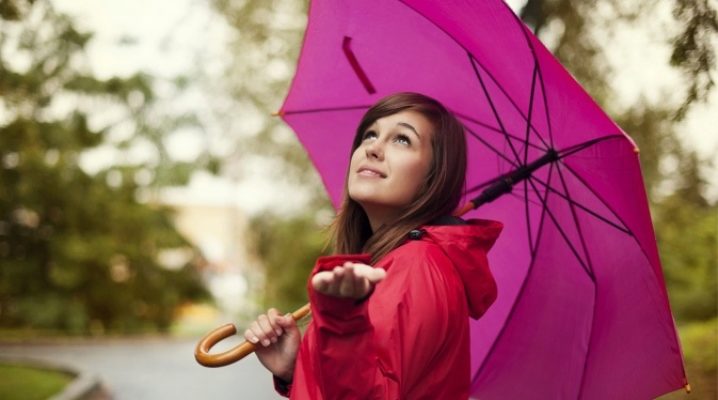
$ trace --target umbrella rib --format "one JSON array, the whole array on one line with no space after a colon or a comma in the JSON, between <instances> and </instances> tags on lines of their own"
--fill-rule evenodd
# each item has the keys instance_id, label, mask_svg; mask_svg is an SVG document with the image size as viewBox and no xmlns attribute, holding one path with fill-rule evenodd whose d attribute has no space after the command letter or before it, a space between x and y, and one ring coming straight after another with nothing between
<instances>
[{"instance_id":1,"label":"umbrella rib","mask_svg":"<svg viewBox=\"0 0 718 400\"><path fill-rule=\"evenodd\" d=\"M593 333L593 327L595 315L595 310L596 302L595 298L598 291L597 286L598 283L594 279L594 300L592 304L591 329L589 331L589 346L587 346L586 353L584 357L584 363L582 371L581 380L579 384L579 393L577 398L580 399L583 391L583 384L585 379L588 360L591 348L590 344ZM590 255L586 245L585 240L581 226L576 214L573 204L570 201L570 206L572 214L581 242L585 254L590 268L593 272L594 270ZM567 186L562 171L561 173L560 163L557 163L557 169L562 185L567 196L570 200L570 193Z\"/></svg>"},{"instance_id":2,"label":"umbrella rib","mask_svg":"<svg viewBox=\"0 0 718 400\"><path fill-rule=\"evenodd\" d=\"M533 182L533 178L529 177L529 182L539 198L543 204L546 211L571 251L579 262L582 267L589 277L595 282L595 278L592 272L588 268L585 263L581 258L578 252L571 243L567 235L564 231L560 226L557 220L549 208L547 202L548 198L544 199L542 198ZM553 163L552 165L551 171L553 168Z\"/></svg>"},{"instance_id":3,"label":"umbrella rib","mask_svg":"<svg viewBox=\"0 0 718 400\"><path fill-rule=\"evenodd\" d=\"M539 81L541 85L541 93L544 104L544 108L546 117L546 123L548 128L550 147L554 149L553 130L552 132L551 115L549 109L548 101L546 91L545 83L540 65L538 65L538 58L534 55L537 59L538 71L538 75Z\"/></svg>"},{"instance_id":4,"label":"umbrella rib","mask_svg":"<svg viewBox=\"0 0 718 400\"><path fill-rule=\"evenodd\" d=\"M556 163L556 168L562 185L564 190L565 194L569 201L569 205L571 212L584 253L588 266L592 273L594 270L589 251L588 251L583 232L581 225L577 216L573 201L572 200L562 172L560 163Z\"/></svg>"},{"instance_id":5,"label":"umbrella rib","mask_svg":"<svg viewBox=\"0 0 718 400\"><path fill-rule=\"evenodd\" d=\"M632 232L626 228L615 223L611 221L607 218L601 215L578 202L566 196L550 186L545 182L538 178L532 177L537 183L539 183L545 187L550 191L558 195L571 204L576 206L591 215L606 223L615 228L627 234L632 236Z\"/></svg>"},{"instance_id":6,"label":"umbrella rib","mask_svg":"<svg viewBox=\"0 0 718 400\"><path fill-rule=\"evenodd\" d=\"M617 214L615 210L608 205L603 198L602 198L587 184L583 178L568 165L564 164L567 170L573 174L581 183L593 193L595 197L599 199L605 206L606 208L610 210L619 221L628 227L621 217ZM650 264L650 259L651 259L644 248L641 243L632 231L629 230L631 235L637 243L642 252Z\"/></svg>"},{"instance_id":7,"label":"umbrella rib","mask_svg":"<svg viewBox=\"0 0 718 400\"><path fill-rule=\"evenodd\" d=\"M586 182L584 178L579 175L572 167L564 162L563 164L567 171L568 171L577 179L583 184L583 186L591 192L613 215L625 228L625 232L629 234L635 238L635 236L626 223L610 205ZM625 137L622 135L610 135L612 136L607 136L593 140L589 143L595 144L601 141L610 139L621 138ZM582 146L579 150L584 148L588 146ZM575 153L577 150L571 152L571 154ZM561 156L562 159L565 156Z\"/></svg>"},{"instance_id":8,"label":"umbrella rib","mask_svg":"<svg viewBox=\"0 0 718 400\"><path fill-rule=\"evenodd\" d=\"M562 159L574 154L575 153L606 140L624 138L624 136L619 134L614 134L610 135L604 136L597 138L591 140L577 144L559 151L559 158Z\"/></svg>"},{"instance_id":9,"label":"umbrella rib","mask_svg":"<svg viewBox=\"0 0 718 400\"><path fill-rule=\"evenodd\" d=\"M553 148L554 141L553 140L551 119L551 115L549 111L548 102L546 95L546 91L545 84L535 48L529 37L527 30L528 29L521 19L510 9L506 3L504 3L509 10L515 21L519 26L519 28L522 32L534 59L537 68L542 90L542 95L544 103L547 126L548 126L549 140L551 144L551 148Z\"/></svg>"},{"instance_id":10,"label":"umbrella rib","mask_svg":"<svg viewBox=\"0 0 718 400\"><path fill-rule=\"evenodd\" d=\"M531 226L529 207L529 202L528 183L525 179L523 183L524 187L524 205L527 230L528 235L529 247L531 251L531 258L533 259L535 256L535 249L536 247L533 240L533 236Z\"/></svg>"},{"instance_id":11,"label":"umbrella rib","mask_svg":"<svg viewBox=\"0 0 718 400\"><path fill-rule=\"evenodd\" d=\"M495 337L495 338L476 372L472 378L473 383L481 373L487 361L493 353L499 340L514 314L515 310L527 283L529 277L532 273L536 258L534 257L535 251L538 247L541 239L542 238L541 233L543 230L545 218L547 211L547 207L542 207L542 211L537 232L536 247L531 249L532 256L526 273L519 289L515 297L516 301L512 304L505 320ZM548 177L550 182L552 174L552 165L549 169Z\"/></svg>"},{"instance_id":12,"label":"umbrella rib","mask_svg":"<svg viewBox=\"0 0 718 400\"><path fill-rule=\"evenodd\" d=\"M445 34L470 56L471 59L473 56L469 50L459 41L442 27L413 7L404 0L398 0L407 7L415 12ZM483 66L480 61L474 59L477 64L481 67L498 88L504 95L523 119L526 120L526 117L513 99L509 96L507 92L494 76L491 73L488 69ZM547 148L552 147L547 144L541 134L532 125L531 129ZM547 114L547 120L549 117ZM534 59L536 60L535 54Z\"/></svg>"},{"instance_id":13,"label":"umbrella rib","mask_svg":"<svg viewBox=\"0 0 718 400\"><path fill-rule=\"evenodd\" d=\"M512 98L508 94L504 88L483 64L469 53L476 64L481 67L488 76L494 83L497 87L504 95L508 100L521 117L528 123L527 117ZM545 141L543 137L538 131L535 126L529 124L531 129L547 149L552 147ZM547 120L549 117L547 114ZM535 62L537 60L534 58Z\"/></svg>"},{"instance_id":14,"label":"umbrella rib","mask_svg":"<svg viewBox=\"0 0 718 400\"><path fill-rule=\"evenodd\" d=\"M538 64L535 58L534 69L532 76L532 80L530 94L528 109L528 115L526 129L524 144L524 156L523 163L526 164L528 159L528 146L530 131L531 123L533 115L533 111L534 99L536 80L538 68Z\"/></svg>"},{"instance_id":15,"label":"umbrella rib","mask_svg":"<svg viewBox=\"0 0 718 400\"><path fill-rule=\"evenodd\" d=\"M595 190L588 185L583 178L568 165L564 163L564 165L568 171L586 187L610 212L625 226L629 233L636 241L647 260L651 260L638 239L633 233L625 222L611 206L601 197L597 194Z\"/></svg>"},{"instance_id":16,"label":"umbrella rib","mask_svg":"<svg viewBox=\"0 0 718 400\"><path fill-rule=\"evenodd\" d=\"M492 126L488 124L475 119L465 114L460 113L456 112L452 112L457 116L462 119L464 119L496 133L503 134L503 132L498 128ZM548 150L548 148L540 147L540 146L529 141L528 144L532 148L544 151ZM524 139L520 137L507 132L505 134L512 138L512 139L524 142Z\"/></svg>"},{"instance_id":17,"label":"umbrella rib","mask_svg":"<svg viewBox=\"0 0 718 400\"><path fill-rule=\"evenodd\" d=\"M501 132L504 136L510 147L516 159L516 161L520 161L520 158L509 137L508 134L491 97L488 92L483 79L480 74L476 65L474 57L471 53L467 52L469 59L471 65L489 104L496 119L500 127Z\"/></svg>"},{"instance_id":18,"label":"umbrella rib","mask_svg":"<svg viewBox=\"0 0 718 400\"><path fill-rule=\"evenodd\" d=\"M528 196L523 196L519 194L513 193L515 192L511 192L507 194L514 197L517 199L521 200L525 200L529 203L534 205L535 206L541 206L541 203L535 200L528 198L529 199L525 198ZM523 193L525 192L520 192Z\"/></svg>"},{"instance_id":19,"label":"umbrella rib","mask_svg":"<svg viewBox=\"0 0 718 400\"><path fill-rule=\"evenodd\" d=\"M367 109L371 107L370 105L357 105L355 106L350 106L330 107L309 109L305 109L288 111L280 111L279 114L282 115L303 114L310 113L326 112L345 111L363 109Z\"/></svg>"},{"instance_id":20,"label":"umbrella rib","mask_svg":"<svg viewBox=\"0 0 718 400\"><path fill-rule=\"evenodd\" d=\"M531 186L535 194L539 201L543 211L551 217L551 213L548 204L548 197L549 193L548 188L552 179L554 166L553 163L549 164L549 169L547 177L548 185L544 193L543 199L539 194L539 192L530 180L526 178L525 182L527 183L527 197L528 195L528 184L531 183ZM535 247L531 248L531 254L534 255L536 254L538 247L538 239Z\"/></svg>"},{"instance_id":21,"label":"umbrella rib","mask_svg":"<svg viewBox=\"0 0 718 400\"><path fill-rule=\"evenodd\" d=\"M509 163L514 167L518 167L518 164L513 160L508 157L501 151L500 151L487 142L483 139L475 132L469 128L465 127L466 130L475 138L481 143L494 152L499 156ZM472 190L470 190L465 193L468 193Z\"/></svg>"}]
</instances>

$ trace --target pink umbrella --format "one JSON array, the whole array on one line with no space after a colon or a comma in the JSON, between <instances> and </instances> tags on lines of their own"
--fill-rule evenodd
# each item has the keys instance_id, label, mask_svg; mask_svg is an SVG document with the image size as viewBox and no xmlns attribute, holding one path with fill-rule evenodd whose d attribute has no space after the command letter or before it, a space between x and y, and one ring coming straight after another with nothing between
<instances>
[{"instance_id":1,"label":"pink umbrella","mask_svg":"<svg viewBox=\"0 0 718 400\"><path fill-rule=\"evenodd\" d=\"M482 399L649 399L687 385L677 334L671 314L639 165L638 150L629 137L607 116L504 3L498 0L471 1L366 1L313 0L297 73L280 113L297 134L320 173L334 205L339 206L353 133L364 110L380 98L393 92L412 91L435 97L456 113L466 125L469 142L467 200L484 192L505 194L470 212L469 216L496 219L505 223L504 233L489 255L500 294L495 304L480 320L471 322L472 394Z\"/></svg>"}]
</instances>

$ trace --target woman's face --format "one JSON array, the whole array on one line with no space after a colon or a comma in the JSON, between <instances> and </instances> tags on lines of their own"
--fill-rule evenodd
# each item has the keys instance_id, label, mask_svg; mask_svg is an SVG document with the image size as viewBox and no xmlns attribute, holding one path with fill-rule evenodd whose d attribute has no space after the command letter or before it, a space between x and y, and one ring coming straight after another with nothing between
<instances>
[{"instance_id":1,"label":"woman's face","mask_svg":"<svg viewBox=\"0 0 718 400\"><path fill-rule=\"evenodd\" d=\"M432 143L433 127L430 121L420 113L407 110L378 119L364 132L360 146L354 151L351 160L348 178L348 194L352 199L360 204L371 220L378 219L383 223L398 215L414 198L428 174L432 161Z\"/></svg>"}]
</instances>

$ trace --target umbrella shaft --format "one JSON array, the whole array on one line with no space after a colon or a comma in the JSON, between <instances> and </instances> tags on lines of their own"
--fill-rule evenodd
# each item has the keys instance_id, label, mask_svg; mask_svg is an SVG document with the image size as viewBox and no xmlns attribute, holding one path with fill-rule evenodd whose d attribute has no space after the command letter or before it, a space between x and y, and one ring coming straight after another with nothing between
<instances>
[{"instance_id":1,"label":"umbrella shaft","mask_svg":"<svg viewBox=\"0 0 718 400\"><path fill-rule=\"evenodd\" d=\"M511 192L514 185L530 177L534 171L547 164L559 159L558 153L551 148L548 152L538 159L528 164L521 166L513 171L498 178L498 180L487 188L478 196L471 201L475 208L490 202L503 195Z\"/></svg>"}]
</instances>

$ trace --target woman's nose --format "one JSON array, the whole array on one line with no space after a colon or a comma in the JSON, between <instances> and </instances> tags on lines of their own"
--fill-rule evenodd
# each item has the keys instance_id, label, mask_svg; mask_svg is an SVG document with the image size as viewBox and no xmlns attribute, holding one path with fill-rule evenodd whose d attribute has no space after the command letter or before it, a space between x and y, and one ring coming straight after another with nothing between
<instances>
[{"instance_id":1,"label":"woman's nose","mask_svg":"<svg viewBox=\"0 0 718 400\"><path fill-rule=\"evenodd\" d=\"M385 157L384 156L384 149L382 149L381 145L378 139L373 141L366 146L366 154L367 158L375 158L380 160Z\"/></svg>"},{"instance_id":2,"label":"woman's nose","mask_svg":"<svg viewBox=\"0 0 718 400\"><path fill-rule=\"evenodd\" d=\"M380 160L383 159L383 150L382 148L379 140L376 140L368 144L366 148L366 152L367 158L375 158Z\"/></svg>"}]
</instances>

